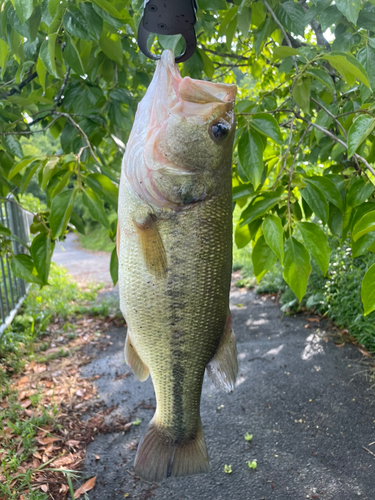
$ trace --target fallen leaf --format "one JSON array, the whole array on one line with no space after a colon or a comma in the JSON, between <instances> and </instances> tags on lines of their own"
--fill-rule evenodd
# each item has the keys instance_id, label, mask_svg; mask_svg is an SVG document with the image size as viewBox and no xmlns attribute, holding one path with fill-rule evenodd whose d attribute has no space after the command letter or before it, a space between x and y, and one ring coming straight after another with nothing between
<instances>
[{"instance_id":1,"label":"fallen leaf","mask_svg":"<svg viewBox=\"0 0 375 500\"><path fill-rule=\"evenodd\" d=\"M46 493L50 490L49 489L48 484L44 484L40 486L41 490Z\"/></svg>"},{"instance_id":2,"label":"fallen leaf","mask_svg":"<svg viewBox=\"0 0 375 500\"><path fill-rule=\"evenodd\" d=\"M36 440L39 444L43 445L47 445L54 442L62 440L60 439L62 438L54 437L45 437L43 438L36 438Z\"/></svg>"},{"instance_id":3,"label":"fallen leaf","mask_svg":"<svg viewBox=\"0 0 375 500\"><path fill-rule=\"evenodd\" d=\"M340 344L336 344L336 347L340 348L344 346L346 344L344 343Z\"/></svg>"},{"instance_id":4,"label":"fallen leaf","mask_svg":"<svg viewBox=\"0 0 375 500\"><path fill-rule=\"evenodd\" d=\"M74 499L77 499L86 492L87 492L94 488L97 476L94 477L90 479L79 488L75 491L74 495Z\"/></svg>"},{"instance_id":5,"label":"fallen leaf","mask_svg":"<svg viewBox=\"0 0 375 500\"><path fill-rule=\"evenodd\" d=\"M30 399L26 399L28 400L25 400L21 402L21 406L26 409L27 408L32 404L31 400Z\"/></svg>"},{"instance_id":6,"label":"fallen leaf","mask_svg":"<svg viewBox=\"0 0 375 500\"><path fill-rule=\"evenodd\" d=\"M359 350L363 356L365 356L369 358L372 358L371 354L368 352L362 349L359 349Z\"/></svg>"},{"instance_id":7,"label":"fallen leaf","mask_svg":"<svg viewBox=\"0 0 375 500\"><path fill-rule=\"evenodd\" d=\"M65 493L69 491L69 486L65 484L62 484L59 490L60 493Z\"/></svg>"},{"instance_id":8,"label":"fallen leaf","mask_svg":"<svg viewBox=\"0 0 375 500\"><path fill-rule=\"evenodd\" d=\"M318 318L307 318L307 321L310 322L320 322L320 319Z\"/></svg>"},{"instance_id":9,"label":"fallen leaf","mask_svg":"<svg viewBox=\"0 0 375 500\"><path fill-rule=\"evenodd\" d=\"M76 440L70 440L66 442L66 445L70 447L78 446L80 443L80 441Z\"/></svg>"},{"instance_id":10,"label":"fallen leaf","mask_svg":"<svg viewBox=\"0 0 375 500\"><path fill-rule=\"evenodd\" d=\"M98 455L94 455L96 460L100 460L100 456Z\"/></svg>"}]
</instances>

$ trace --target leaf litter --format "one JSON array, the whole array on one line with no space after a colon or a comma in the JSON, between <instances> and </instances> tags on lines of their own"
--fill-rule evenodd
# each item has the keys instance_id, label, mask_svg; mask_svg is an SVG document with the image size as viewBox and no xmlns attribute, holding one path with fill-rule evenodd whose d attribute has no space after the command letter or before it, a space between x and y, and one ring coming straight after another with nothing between
<instances>
[{"instance_id":1,"label":"leaf litter","mask_svg":"<svg viewBox=\"0 0 375 500\"><path fill-rule=\"evenodd\" d=\"M69 475L79 470L85 458L87 445L100 433L127 431L133 424L118 416L113 416L108 424L108 418L118 406L105 407L99 402L90 401L98 394L94 382L100 375L84 378L80 375L80 367L88 363L92 358L82 349L90 344L105 351L110 344L104 332L110 325L108 319L83 317L74 324L76 338L68 340L62 329L63 322L54 322L48 326L48 337L43 337L43 343L48 342L49 348L43 350L43 361L31 360L20 373L11 375L11 392L0 400L0 414L11 407L10 398L16 398L18 412L17 419L26 422L47 414L50 418L48 424L38 427L31 450L16 471L5 467L5 458L10 451L18 456L23 455L22 437L18 435L9 417L2 418L0 426L0 460L2 464L0 471L0 481L7 484L11 490L19 489L22 485L21 477L31 474L30 490L40 490L55 500L66 500L69 492ZM74 498L78 498L95 487L96 476L89 479L75 491ZM30 489L19 490L19 500L27 500ZM82 413L89 410L96 411L88 420L81 420ZM5 360L0 360L0 369L4 372L8 370ZM7 498L0 492L0 500L7 500Z\"/></svg>"}]
</instances>

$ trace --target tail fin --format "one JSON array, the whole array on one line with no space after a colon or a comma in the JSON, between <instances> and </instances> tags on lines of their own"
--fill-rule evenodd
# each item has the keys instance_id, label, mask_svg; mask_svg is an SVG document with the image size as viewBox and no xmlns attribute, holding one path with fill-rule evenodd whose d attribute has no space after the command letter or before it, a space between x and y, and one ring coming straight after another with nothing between
<instances>
[{"instance_id":1,"label":"tail fin","mask_svg":"<svg viewBox=\"0 0 375 500\"><path fill-rule=\"evenodd\" d=\"M186 476L196 474L210 472L209 460L203 434L201 422L199 420L199 427L196 435L185 440L176 442L171 441L170 439L156 423L151 422L144 436L139 444L134 466L136 474L144 480L152 482L158 482L169 477Z\"/></svg>"}]
</instances>

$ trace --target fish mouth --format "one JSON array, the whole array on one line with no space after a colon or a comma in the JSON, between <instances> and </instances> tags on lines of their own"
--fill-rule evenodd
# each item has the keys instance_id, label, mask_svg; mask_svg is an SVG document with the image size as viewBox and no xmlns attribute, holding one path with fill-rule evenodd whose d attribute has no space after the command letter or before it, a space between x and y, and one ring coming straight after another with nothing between
<instances>
[{"instance_id":1,"label":"fish mouth","mask_svg":"<svg viewBox=\"0 0 375 500\"><path fill-rule=\"evenodd\" d=\"M195 116L199 115L202 117L206 116L219 106L223 108L231 109L233 107L237 89L236 85L231 84L217 83L206 81L193 79L189 77L182 78L175 60L174 52L170 50L165 50L162 54L154 78L159 88L159 93L155 97L165 103L169 102L169 109L186 115ZM162 98L167 96L167 100Z\"/></svg>"}]
</instances>

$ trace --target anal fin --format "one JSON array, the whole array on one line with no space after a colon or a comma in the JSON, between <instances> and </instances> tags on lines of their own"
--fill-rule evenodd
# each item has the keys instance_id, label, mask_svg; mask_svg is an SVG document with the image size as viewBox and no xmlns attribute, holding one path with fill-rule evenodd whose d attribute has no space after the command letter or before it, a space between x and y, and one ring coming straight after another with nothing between
<instances>
[{"instance_id":1,"label":"anal fin","mask_svg":"<svg viewBox=\"0 0 375 500\"><path fill-rule=\"evenodd\" d=\"M206 367L208 375L216 386L228 392L234 389L235 384L238 372L238 367L236 343L234 334L231 325L231 317L230 312L217 350L214 357Z\"/></svg>"},{"instance_id":2,"label":"anal fin","mask_svg":"<svg viewBox=\"0 0 375 500\"><path fill-rule=\"evenodd\" d=\"M128 328L125 345L125 358L126 362L130 367L137 378L142 382L148 379L149 374L149 370L147 366L143 362L139 356L135 348L131 339L130 332Z\"/></svg>"},{"instance_id":3,"label":"anal fin","mask_svg":"<svg viewBox=\"0 0 375 500\"><path fill-rule=\"evenodd\" d=\"M167 272L167 261L165 249L156 222L156 216L150 213L148 216L140 221L138 220L133 220L139 240L141 253L142 253L148 271L153 275L159 278L165 277Z\"/></svg>"}]
</instances>

